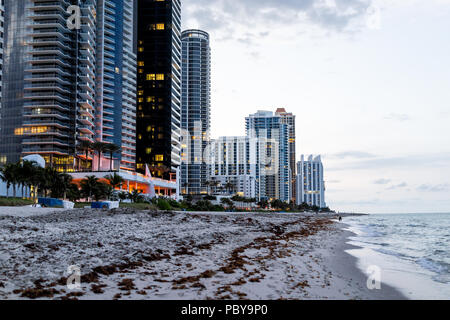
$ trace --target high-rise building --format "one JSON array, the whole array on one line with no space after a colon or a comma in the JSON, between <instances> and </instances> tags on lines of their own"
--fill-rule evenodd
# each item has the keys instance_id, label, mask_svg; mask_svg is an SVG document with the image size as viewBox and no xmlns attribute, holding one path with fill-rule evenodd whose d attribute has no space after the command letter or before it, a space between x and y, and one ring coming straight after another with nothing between
<instances>
[{"instance_id":1,"label":"high-rise building","mask_svg":"<svg viewBox=\"0 0 450 320\"><path fill-rule=\"evenodd\" d=\"M0 160L3 162L17 162L20 158L22 150L22 135L15 135L15 129L22 127L23 118L24 86L24 73L26 61L25 47L26 27L25 6L28 1L5 0L4 35L2 90L2 100L0 112Z\"/></svg>"},{"instance_id":2,"label":"high-rise building","mask_svg":"<svg viewBox=\"0 0 450 320\"><path fill-rule=\"evenodd\" d=\"M209 34L200 30L187 30L182 33L182 98L181 109L182 149L181 182L182 190L187 194L203 194L207 193L208 170L204 155L210 139L210 119L211 99L210 95L211 89L211 72Z\"/></svg>"},{"instance_id":3,"label":"high-rise building","mask_svg":"<svg viewBox=\"0 0 450 320\"><path fill-rule=\"evenodd\" d=\"M281 117L276 115L269 111L259 111L247 117L246 118L246 132L248 137L263 139L267 139L267 143L266 150L268 158L275 159L276 164L266 164L271 166L276 169L265 176L266 195L268 199L278 199L287 202L291 201L291 191L289 160L289 126L283 122ZM274 158L272 154L278 155Z\"/></svg>"},{"instance_id":4,"label":"high-rise building","mask_svg":"<svg viewBox=\"0 0 450 320\"><path fill-rule=\"evenodd\" d=\"M0 117L1 117L1 113L2 107L1 108L2 98L2 81L3 71L2 73L3 67L3 58L4 28L4 0L0 0ZM5 162L6 162L6 156L4 156L0 155L0 165ZM0 119L0 127L1 125L1 118ZM0 128L0 134L1 132L1 126Z\"/></svg>"},{"instance_id":5,"label":"high-rise building","mask_svg":"<svg viewBox=\"0 0 450 320\"><path fill-rule=\"evenodd\" d=\"M301 155L301 161L297 165L297 198L296 202L298 206L303 203L313 206L314 205L322 208L326 208L325 197L325 192L324 175L323 166L320 155L314 158L311 154L306 161L304 155Z\"/></svg>"},{"instance_id":6,"label":"high-rise building","mask_svg":"<svg viewBox=\"0 0 450 320\"><path fill-rule=\"evenodd\" d=\"M144 171L147 164L154 176L166 178L178 169L181 163L181 41L181 0L158 1L138 0L137 55L138 65L137 86L138 90L137 103L137 170Z\"/></svg>"},{"instance_id":7,"label":"high-rise building","mask_svg":"<svg viewBox=\"0 0 450 320\"><path fill-rule=\"evenodd\" d=\"M5 73L4 104L2 108L1 130L0 154L12 163L29 154L41 154L47 163L60 170L73 171L84 154L78 147L82 140L116 143L122 150L119 160L125 168L134 168L133 130L134 124L134 76L132 47L133 31L133 0L26 0L22 1L6 0L5 5L5 44ZM71 14L67 12L71 4L80 9L71 13L81 21L79 26L69 24Z\"/></svg>"},{"instance_id":8,"label":"high-rise building","mask_svg":"<svg viewBox=\"0 0 450 320\"><path fill-rule=\"evenodd\" d=\"M276 154L267 154L267 139L250 138L246 136L242 137L231 137L222 137L212 140L208 149L210 174L210 181L215 181L225 191L233 193L237 193L248 198L267 199L265 185L266 181L266 177L271 169L267 164L275 162Z\"/></svg>"},{"instance_id":9,"label":"high-rise building","mask_svg":"<svg viewBox=\"0 0 450 320\"><path fill-rule=\"evenodd\" d=\"M96 124L96 140L121 146L120 169L135 170L136 160L136 58L134 43L134 33L136 19L134 19L135 0L104 0L98 1L97 14L97 57Z\"/></svg>"},{"instance_id":10,"label":"high-rise building","mask_svg":"<svg viewBox=\"0 0 450 320\"><path fill-rule=\"evenodd\" d=\"M291 189L290 187L291 195L291 201L295 202L296 198L296 129L295 116L291 113L286 112L285 108L278 108L274 114L281 117L282 122L288 125L289 137L289 165L290 171Z\"/></svg>"}]
</instances>

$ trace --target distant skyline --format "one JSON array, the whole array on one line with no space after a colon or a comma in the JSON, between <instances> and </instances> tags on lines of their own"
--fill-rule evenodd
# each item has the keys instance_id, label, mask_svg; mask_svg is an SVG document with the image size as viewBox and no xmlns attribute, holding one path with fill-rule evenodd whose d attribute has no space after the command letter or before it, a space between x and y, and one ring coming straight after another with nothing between
<instances>
[{"instance_id":1,"label":"distant skyline","mask_svg":"<svg viewBox=\"0 0 450 320\"><path fill-rule=\"evenodd\" d=\"M183 29L198 28L210 32L212 55L212 137L245 134L245 117L259 110L275 111L279 106L297 115L297 159L302 154L322 154L327 189L326 200L332 209L373 213L402 212L450 212L450 89L450 44L447 37L450 26L450 0L333 0L284 0L183 0Z\"/></svg>"}]
</instances>

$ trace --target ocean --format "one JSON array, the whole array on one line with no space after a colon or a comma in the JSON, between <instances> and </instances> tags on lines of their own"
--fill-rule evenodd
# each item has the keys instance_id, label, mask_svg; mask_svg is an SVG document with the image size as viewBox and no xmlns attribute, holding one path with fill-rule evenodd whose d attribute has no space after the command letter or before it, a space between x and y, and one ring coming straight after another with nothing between
<instances>
[{"instance_id":1,"label":"ocean","mask_svg":"<svg viewBox=\"0 0 450 320\"><path fill-rule=\"evenodd\" d=\"M410 299L450 299L450 214L440 213L438 214L374 214L366 216L350 217L344 218L343 222L348 225L348 229L357 235L350 237L350 243L360 248L347 251L359 259L358 265L364 273L369 266L378 266L381 271L381 282L392 286L398 289Z\"/></svg>"}]
</instances>

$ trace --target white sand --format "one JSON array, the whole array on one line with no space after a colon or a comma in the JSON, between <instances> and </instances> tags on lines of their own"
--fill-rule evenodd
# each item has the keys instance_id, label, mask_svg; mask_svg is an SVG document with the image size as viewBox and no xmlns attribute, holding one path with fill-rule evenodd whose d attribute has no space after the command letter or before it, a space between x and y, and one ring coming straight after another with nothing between
<instances>
[{"instance_id":1,"label":"white sand","mask_svg":"<svg viewBox=\"0 0 450 320\"><path fill-rule=\"evenodd\" d=\"M39 208L30 206L16 207L1 207L0 205L0 216L4 216L25 217L36 216L54 213L55 212L60 212L67 211L67 209L55 208Z\"/></svg>"},{"instance_id":2,"label":"white sand","mask_svg":"<svg viewBox=\"0 0 450 320\"><path fill-rule=\"evenodd\" d=\"M232 214L156 213L121 210L110 212L98 210L82 209L37 216L23 217L16 215L12 217L0 216L0 299L21 299L25 289L32 289L30 293L52 293L47 298L59 299L65 297L74 298L74 292L78 292L78 299L150 299L371 299L404 299L400 293L385 285L381 291L369 291L366 287L366 276L356 268L356 259L344 251L350 248L346 243L349 232L341 230L342 225L337 223L325 224L330 219L293 214ZM50 284L65 276L68 265L79 265L82 270L82 290L70 291L65 286Z\"/></svg>"}]
</instances>

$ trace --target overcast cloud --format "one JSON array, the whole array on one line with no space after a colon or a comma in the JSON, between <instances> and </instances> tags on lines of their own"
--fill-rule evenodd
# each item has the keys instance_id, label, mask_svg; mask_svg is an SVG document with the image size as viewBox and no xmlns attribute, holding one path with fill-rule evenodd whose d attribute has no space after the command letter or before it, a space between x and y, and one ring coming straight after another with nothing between
<instances>
[{"instance_id":1,"label":"overcast cloud","mask_svg":"<svg viewBox=\"0 0 450 320\"><path fill-rule=\"evenodd\" d=\"M297 159L302 154L323 154L327 190L326 201L334 209L363 212L401 212L450 211L450 128L448 124L450 100L450 45L447 32L450 28L450 0L183 0L183 28L200 28L210 33L212 54L212 137L245 135L244 118L258 110L273 110L283 107L297 115Z\"/></svg>"}]
</instances>

